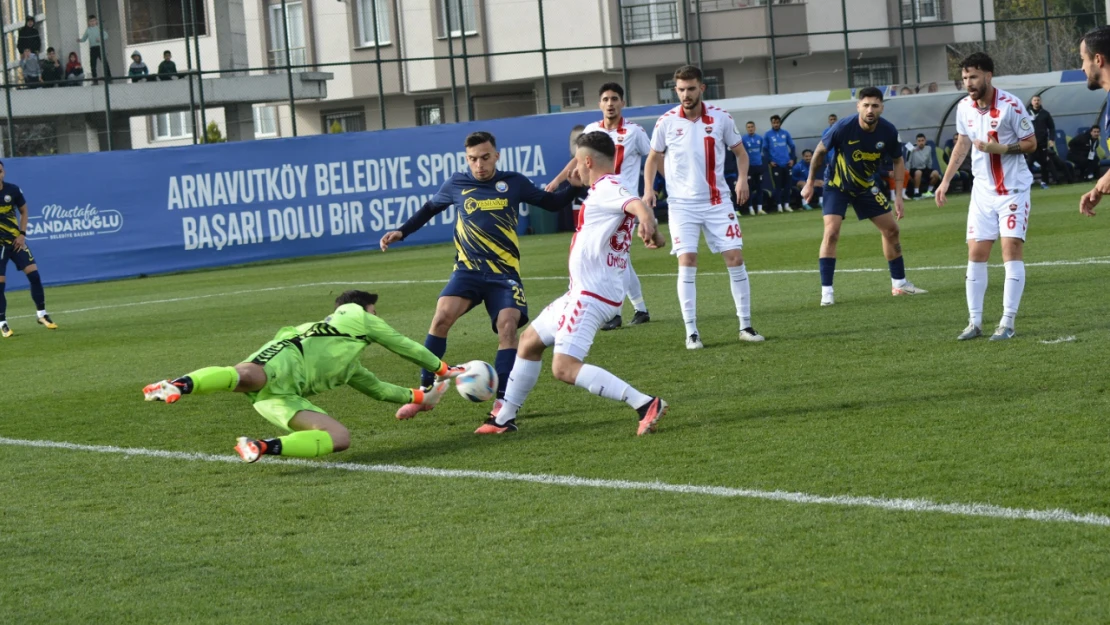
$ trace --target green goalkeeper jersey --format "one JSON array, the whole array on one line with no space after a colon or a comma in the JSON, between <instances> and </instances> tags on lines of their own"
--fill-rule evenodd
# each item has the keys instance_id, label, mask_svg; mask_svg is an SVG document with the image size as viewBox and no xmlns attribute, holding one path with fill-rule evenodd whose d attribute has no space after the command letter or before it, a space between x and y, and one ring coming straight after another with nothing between
<instances>
[{"instance_id":1,"label":"green goalkeeper jersey","mask_svg":"<svg viewBox=\"0 0 1110 625\"><path fill-rule=\"evenodd\" d=\"M345 385L376 398L397 401L411 401L387 391L409 391L381 382L360 363L360 353L370 345L376 343L407 360L430 371L437 371L441 365L441 360L423 346L402 335L378 317L367 312L356 303L342 305L323 321L282 328L271 342L249 359L264 366L279 353L283 352L281 360L288 362L290 357L300 361L299 371L290 371L283 367L277 373L283 377L291 376L296 380L282 380L284 387L293 386L296 393L302 396L308 396Z\"/></svg>"}]
</instances>

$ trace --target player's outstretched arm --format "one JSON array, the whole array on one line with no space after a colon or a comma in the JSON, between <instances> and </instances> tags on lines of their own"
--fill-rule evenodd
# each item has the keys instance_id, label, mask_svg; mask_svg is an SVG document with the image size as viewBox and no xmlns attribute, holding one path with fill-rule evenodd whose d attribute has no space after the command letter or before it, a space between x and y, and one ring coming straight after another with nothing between
<instances>
[{"instance_id":1,"label":"player's outstretched arm","mask_svg":"<svg viewBox=\"0 0 1110 625\"><path fill-rule=\"evenodd\" d=\"M365 312L362 321L361 335L373 342L378 344L408 361L425 369L439 374L448 370L448 366L422 345L402 335L380 318Z\"/></svg>"},{"instance_id":2,"label":"player's outstretched arm","mask_svg":"<svg viewBox=\"0 0 1110 625\"><path fill-rule=\"evenodd\" d=\"M424 393L418 389L412 389L398 386L382 381L368 370L360 366L348 381L348 385L363 394L376 400L399 404L416 403L421 403L418 396Z\"/></svg>"},{"instance_id":3,"label":"player's outstretched arm","mask_svg":"<svg viewBox=\"0 0 1110 625\"><path fill-rule=\"evenodd\" d=\"M810 167L808 177L801 191L802 196L805 203L811 204L813 199L816 173L819 171L824 163L828 151L823 141L820 141L816 147L811 158Z\"/></svg>"},{"instance_id":4,"label":"player's outstretched arm","mask_svg":"<svg viewBox=\"0 0 1110 625\"><path fill-rule=\"evenodd\" d=\"M971 146L971 141L967 135L960 134L958 137L950 155L943 179L937 188L935 196L935 202L938 207L943 207L946 202L946 195L950 184L970 150Z\"/></svg>"},{"instance_id":5,"label":"player's outstretched arm","mask_svg":"<svg viewBox=\"0 0 1110 625\"><path fill-rule=\"evenodd\" d=\"M559 212L572 203L574 199L582 190L580 186L573 186L578 177L571 175L570 179L572 186L557 192L553 193L540 189L525 179L523 196L521 200L526 203L550 212Z\"/></svg>"},{"instance_id":6,"label":"player's outstretched arm","mask_svg":"<svg viewBox=\"0 0 1110 625\"><path fill-rule=\"evenodd\" d=\"M545 187L545 191L550 193L555 192L562 183L567 180L571 173L575 168L577 164L576 158L572 158L560 173L550 182Z\"/></svg>"},{"instance_id":7,"label":"player's outstretched arm","mask_svg":"<svg viewBox=\"0 0 1110 625\"><path fill-rule=\"evenodd\" d=\"M455 203L451 190L453 177L445 182L437 193L430 199L397 230L388 232L380 240L381 251L386 251L390 244L398 242L417 231L427 223L436 215L442 212Z\"/></svg>"}]
</instances>

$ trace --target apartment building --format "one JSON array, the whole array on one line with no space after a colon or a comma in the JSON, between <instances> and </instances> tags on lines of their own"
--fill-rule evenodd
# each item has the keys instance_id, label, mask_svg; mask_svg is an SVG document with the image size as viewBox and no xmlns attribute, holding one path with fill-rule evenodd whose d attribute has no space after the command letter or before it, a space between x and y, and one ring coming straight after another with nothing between
<instances>
[{"instance_id":1,"label":"apartment building","mask_svg":"<svg viewBox=\"0 0 1110 625\"><path fill-rule=\"evenodd\" d=\"M703 66L711 99L877 85L947 80L947 44L994 39L994 25L979 26L978 19L994 19L992 3L958 2L951 0L360 0L98 0L109 31L114 23L119 37L109 43L110 62L123 72L137 50L153 72L167 50L180 68L245 70L236 75L295 72L327 72L327 98L289 103L282 99L240 107L206 108L205 118L237 138L293 136L328 132L365 130L390 128L594 108L597 88L607 81L625 82L629 102L638 105L671 102L673 68L688 61ZM164 111L129 118L133 147L188 144L199 121L184 111ZM71 20L65 28L75 33L97 0L3 0L40 6L48 23ZM66 16L52 20L52 11Z\"/></svg>"}]
</instances>

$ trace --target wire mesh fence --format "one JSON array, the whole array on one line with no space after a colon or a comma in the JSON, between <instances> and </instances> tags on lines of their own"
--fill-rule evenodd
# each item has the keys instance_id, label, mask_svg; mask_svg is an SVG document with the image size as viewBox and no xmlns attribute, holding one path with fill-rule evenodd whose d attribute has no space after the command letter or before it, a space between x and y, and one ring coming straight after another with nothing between
<instances>
[{"instance_id":1,"label":"wire mesh fence","mask_svg":"<svg viewBox=\"0 0 1110 625\"><path fill-rule=\"evenodd\" d=\"M807 0L366 0L311 3L300 0L267 0L256 4L205 0L84 0L85 8L106 18L98 26L105 39L94 51L89 38L91 21L59 0L6 0L0 4L3 32L0 59L4 67L1 129L3 154L19 156L163 146L401 127L590 108L598 85L608 80L625 84L629 105L673 103L673 68L689 62L704 67L708 99L880 85L904 95L958 89L957 60L971 51L985 50L994 56L1000 75L1048 72L1079 68L1078 39L1084 31L1106 23L1105 6L1097 0ZM61 36L73 31L87 40Z\"/></svg>"}]
</instances>

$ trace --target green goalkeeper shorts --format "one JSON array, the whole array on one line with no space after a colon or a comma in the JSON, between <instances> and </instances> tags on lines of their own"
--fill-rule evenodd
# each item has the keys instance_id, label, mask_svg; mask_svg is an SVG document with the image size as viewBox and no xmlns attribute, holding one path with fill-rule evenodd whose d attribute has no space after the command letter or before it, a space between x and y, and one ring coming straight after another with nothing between
<instances>
[{"instance_id":1,"label":"green goalkeeper shorts","mask_svg":"<svg viewBox=\"0 0 1110 625\"><path fill-rule=\"evenodd\" d=\"M306 383L303 357L296 342L292 340L271 341L246 360L262 366L267 376L267 382L263 388L258 391L246 393L256 411L267 420L285 431L292 431L288 424L299 411L309 411L326 414L324 410L311 403L300 394Z\"/></svg>"}]
</instances>

